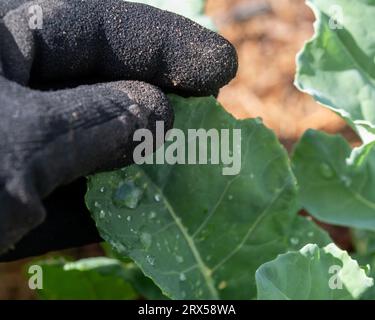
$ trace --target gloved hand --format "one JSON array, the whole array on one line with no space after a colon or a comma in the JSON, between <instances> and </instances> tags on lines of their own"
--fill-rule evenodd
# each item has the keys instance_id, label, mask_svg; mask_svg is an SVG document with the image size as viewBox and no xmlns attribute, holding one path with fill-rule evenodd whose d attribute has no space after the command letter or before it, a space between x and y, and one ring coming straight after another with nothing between
<instances>
[{"instance_id":1,"label":"gloved hand","mask_svg":"<svg viewBox=\"0 0 375 320\"><path fill-rule=\"evenodd\" d=\"M165 121L166 131L173 126L173 111L163 91L198 96L214 94L234 77L237 70L237 57L234 48L222 37L180 16L144 5L115 0L43 0L37 1L15 0L0 0L0 246L1 260L5 261L100 241L96 228L84 204L85 182L84 176L102 171L110 170L131 164L134 145L132 137L135 130L141 128L155 129L155 121ZM41 29L30 28L30 6L39 5L43 12Z\"/></svg>"}]
</instances>

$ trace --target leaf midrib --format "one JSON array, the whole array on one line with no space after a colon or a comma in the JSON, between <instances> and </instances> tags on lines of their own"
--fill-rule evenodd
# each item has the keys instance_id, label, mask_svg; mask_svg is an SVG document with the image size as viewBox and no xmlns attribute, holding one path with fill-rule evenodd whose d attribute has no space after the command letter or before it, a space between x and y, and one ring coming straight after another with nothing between
<instances>
[{"instance_id":1,"label":"leaf midrib","mask_svg":"<svg viewBox=\"0 0 375 320\"><path fill-rule=\"evenodd\" d=\"M198 268L204 279L208 289L213 299L218 300L220 299L218 292L215 287L215 283L211 275L212 273L211 271L204 262L196 245L192 237L191 237L182 223L180 218L178 217L173 208L165 196L163 192L151 179L142 168L138 167L153 185L157 192L162 195L163 202L168 212L173 219L178 228L182 234L197 263Z\"/></svg>"}]
</instances>

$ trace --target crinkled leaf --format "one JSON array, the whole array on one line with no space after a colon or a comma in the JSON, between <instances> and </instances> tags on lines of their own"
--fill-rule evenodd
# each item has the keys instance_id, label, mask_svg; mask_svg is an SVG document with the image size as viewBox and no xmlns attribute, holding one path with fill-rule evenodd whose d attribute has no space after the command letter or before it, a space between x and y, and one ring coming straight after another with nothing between
<instances>
[{"instance_id":1,"label":"crinkled leaf","mask_svg":"<svg viewBox=\"0 0 375 320\"><path fill-rule=\"evenodd\" d=\"M176 113L175 127L184 131L186 137L188 129L242 129L241 155L243 160L240 175L225 177L222 173L223 165L154 165L134 166L115 172L99 174L90 178L86 200L103 238L123 255L132 258L147 276L151 277L167 296L176 299L250 299L256 296L254 273L258 267L294 245L303 245L310 242L302 237L304 232L325 242L326 238L308 221L296 216L296 187L287 156L274 134L258 120L236 120L219 105L214 98L194 98L184 99L172 95L171 99ZM193 142L187 140L185 150L189 150L187 144ZM302 226L296 233L295 225ZM240 151L237 145L233 152Z\"/></svg>"},{"instance_id":2,"label":"crinkled leaf","mask_svg":"<svg viewBox=\"0 0 375 320\"><path fill-rule=\"evenodd\" d=\"M110 299L123 300L129 300L137 298L137 294L129 283L129 277L126 273L121 263L117 260L105 258L91 258L73 262L67 262L63 260L58 260L44 261L36 263L42 267L43 273L43 289L38 290L38 294L42 299L65 300L88 300L95 299L106 300Z\"/></svg>"},{"instance_id":3,"label":"crinkled leaf","mask_svg":"<svg viewBox=\"0 0 375 320\"><path fill-rule=\"evenodd\" d=\"M352 150L344 138L338 135L333 136L310 129L303 137L296 147L293 157L293 167L299 186L299 201L308 212L321 221L342 226L347 226L370 230L375 230L375 174L375 160L374 153L360 166L352 167L346 160Z\"/></svg>"},{"instance_id":4,"label":"crinkled leaf","mask_svg":"<svg viewBox=\"0 0 375 320\"><path fill-rule=\"evenodd\" d=\"M298 67L296 79L296 84L299 89L312 95L317 101L331 109L340 115L357 131L364 143L363 147L355 150L351 157L352 162L361 162L366 157L373 145L375 138L375 64L374 60L375 54L375 39L372 34L374 24L375 2L367 0L310 0L306 2L313 8L317 19L315 26L316 33L313 39L306 44L303 50L299 55L297 61Z\"/></svg>"},{"instance_id":5,"label":"crinkled leaf","mask_svg":"<svg viewBox=\"0 0 375 320\"><path fill-rule=\"evenodd\" d=\"M344 251L331 244L321 250L317 245L309 244L298 252L291 252L281 255L276 259L261 266L256 273L256 277L258 292L258 299L265 300L326 300L357 299L369 288L373 286L373 279L367 276L364 270L359 267L358 263L354 260Z\"/></svg>"}]
</instances>

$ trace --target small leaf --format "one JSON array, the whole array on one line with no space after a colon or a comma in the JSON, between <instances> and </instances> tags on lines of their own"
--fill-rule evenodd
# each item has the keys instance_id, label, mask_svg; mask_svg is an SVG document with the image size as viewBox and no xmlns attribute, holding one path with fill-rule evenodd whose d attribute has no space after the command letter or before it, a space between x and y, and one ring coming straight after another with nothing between
<instances>
[{"instance_id":1,"label":"small leaf","mask_svg":"<svg viewBox=\"0 0 375 320\"><path fill-rule=\"evenodd\" d=\"M373 279L367 276L364 270L359 267L357 262L350 257L347 252L340 250L333 243L320 250L317 245L309 244L298 252L291 252L281 255L276 259L261 266L256 273L256 277L258 292L258 299L263 300L330 300L357 299L367 290L373 286Z\"/></svg>"},{"instance_id":2,"label":"small leaf","mask_svg":"<svg viewBox=\"0 0 375 320\"><path fill-rule=\"evenodd\" d=\"M305 46L297 58L297 65L296 86L302 91L311 95L320 103L340 115L360 136L364 144L361 148L355 149L350 157L352 162L361 162L373 147L375 139L375 39L369 31L374 26L375 2L366 0L308 0L308 5L312 7L317 19L315 26L315 35Z\"/></svg>"},{"instance_id":3,"label":"small leaf","mask_svg":"<svg viewBox=\"0 0 375 320\"><path fill-rule=\"evenodd\" d=\"M375 155L373 151L363 164L356 166L349 164L347 159L351 152L351 148L344 138L338 135L332 136L310 129L303 137L295 149L293 157L293 168L300 188L299 199L303 207L312 215L322 221L332 224L370 230L375 230L375 192Z\"/></svg>"},{"instance_id":4,"label":"small leaf","mask_svg":"<svg viewBox=\"0 0 375 320\"><path fill-rule=\"evenodd\" d=\"M42 267L43 273L43 289L37 291L39 295L42 299L64 300L89 300L93 299L110 300L114 299L119 300L131 300L137 298L137 295L130 284L121 264L117 260L105 258L91 258L73 262L67 262L61 259L57 260L43 261L35 263Z\"/></svg>"}]
</instances>

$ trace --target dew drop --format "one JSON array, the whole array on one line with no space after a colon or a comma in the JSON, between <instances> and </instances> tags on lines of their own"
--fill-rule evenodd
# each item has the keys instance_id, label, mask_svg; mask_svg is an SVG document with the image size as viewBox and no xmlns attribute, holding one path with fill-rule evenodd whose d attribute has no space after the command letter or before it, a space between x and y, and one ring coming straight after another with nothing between
<instances>
[{"instance_id":1,"label":"dew drop","mask_svg":"<svg viewBox=\"0 0 375 320\"><path fill-rule=\"evenodd\" d=\"M131 216L127 216L126 220L129 222L131 221L132 217Z\"/></svg>"},{"instance_id":2,"label":"dew drop","mask_svg":"<svg viewBox=\"0 0 375 320\"><path fill-rule=\"evenodd\" d=\"M332 168L329 164L325 163L322 163L320 166L320 172L323 177L327 179L332 179L334 176L334 172Z\"/></svg>"},{"instance_id":3,"label":"dew drop","mask_svg":"<svg viewBox=\"0 0 375 320\"><path fill-rule=\"evenodd\" d=\"M314 232L309 232L308 235L308 237L312 238L314 236Z\"/></svg>"},{"instance_id":4,"label":"dew drop","mask_svg":"<svg viewBox=\"0 0 375 320\"><path fill-rule=\"evenodd\" d=\"M142 243L147 249L151 246L152 242L152 238L151 234L145 232L143 233L142 233L140 238Z\"/></svg>"},{"instance_id":5,"label":"dew drop","mask_svg":"<svg viewBox=\"0 0 375 320\"><path fill-rule=\"evenodd\" d=\"M293 245L298 245L300 241L298 238L294 238L294 237L290 239L290 243Z\"/></svg>"},{"instance_id":6,"label":"dew drop","mask_svg":"<svg viewBox=\"0 0 375 320\"><path fill-rule=\"evenodd\" d=\"M116 206L122 207L126 207L130 209L134 209L138 207L139 203L142 198L143 194L143 190L139 188L135 185L134 181L127 181L119 186L114 195L113 201Z\"/></svg>"},{"instance_id":7,"label":"dew drop","mask_svg":"<svg viewBox=\"0 0 375 320\"><path fill-rule=\"evenodd\" d=\"M103 187L101 187L100 190L101 193L104 193L105 192L105 188Z\"/></svg>"},{"instance_id":8,"label":"dew drop","mask_svg":"<svg viewBox=\"0 0 375 320\"><path fill-rule=\"evenodd\" d=\"M181 256L176 256L176 261L179 263L183 263L184 262L184 258Z\"/></svg>"},{"instance_id":9,"label":"dew drop","mask_svg":"<svg viewBox=\"0 0 375 320\"><path fill-rule=\"evenodd\" d=\"M182 272L179 276L180 281L186 281L186 275L183 273Z\"/></svg>"},{"instance_id":10,"label":"dew drop","mask_svg":"<svg viewBox=\"0 0 375 320\"><path fill-rule=\"evenodd\" d=\"M122 216L121 215L117 215L118 219L122 219Z\"/></svg>"},{"instance_id":11,"label":"dew drop","mask_svg":"<svg viewBox=\"0 0 375 320\"><path fill-rule=\"evenodd\" d=\"M156 218L156 213L153 211L151 211L149 215L149 218L152 219Z\"/></svg>"},{"instance_id":12,"label":"dew drop","mask_svg":"<svg viewBox=\"0 0 375 320\"><path fill-rule=\"evenodd\" d=\"M125 252L126 252L126 247L119 242L111 241L110 240L110 244L113 249L116 249L114 250L120 253Z\"/></svg>"},{"instance_id":13,"label":"dew drop","mask_svg":"<svg viewBox=\"0 0 375 320\"><path fill-rule=\"evenodd\" d=\"M152 266L154 266L155 262L155 258L149 255L146 256L146 261Z\"/></svg>"},{"instance_id":14,"label":"dew drop","mask_svg":"<svg viewBox=\"0 0 375 320\"><path fill-rule=\"evenodd\" d=\"M101 210L99 216L100 219L104 219L106 215L105 211L103 210Z\"/></svg>"},{"instance_id":15,"label":"dew drop","mask_svg":"<svg viewBox=\"0 0 375 320\"><path fill-rule=\"evenodd\" d=\"M161 200L161 196L159 194L155 194L154 199L156 202L160 202Z\"/></svg>"},{"instance_id":16,"label":"dew drop","mask_svg":"<svg viewBox=\"0 0 375 320\"><path fill-rule=\"evenodd\" d=\"M350 177L346 176L341 176L340 179L344 184L346 187L350 187L352 183L352 181Z\"/></svg>"},{"instance_id":17,"label":"dew drop","mask_svg":"<svg viewBox=\"0 0 375 320\"><path fill-rule=\"evenodd\" d=\"M99 209L100 205L98 201L95 201L94 205L97 209L98 207Z\"/></svg>"}]
</instances>

